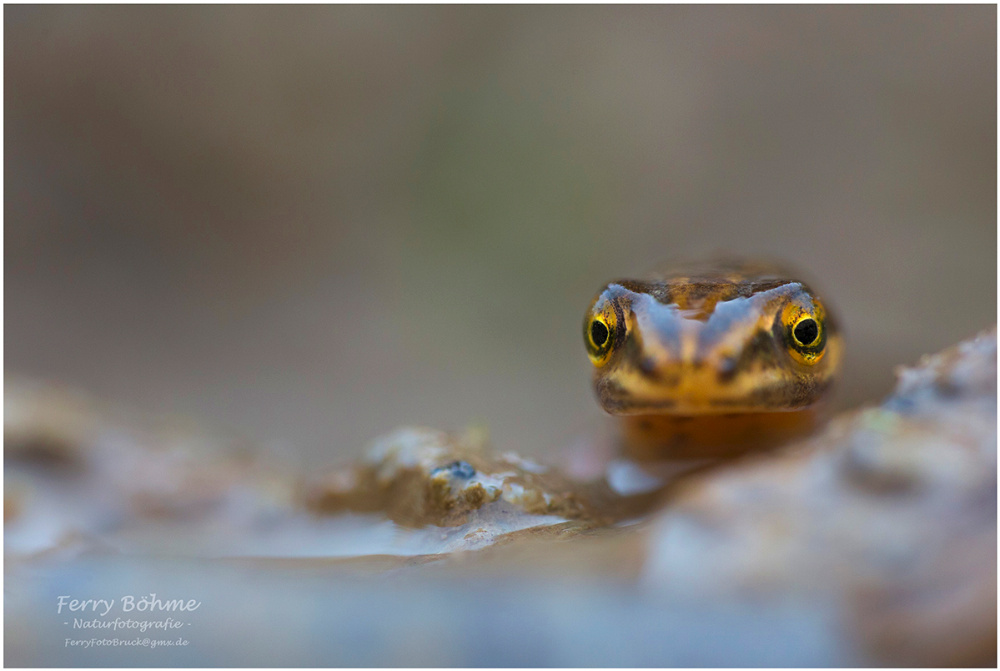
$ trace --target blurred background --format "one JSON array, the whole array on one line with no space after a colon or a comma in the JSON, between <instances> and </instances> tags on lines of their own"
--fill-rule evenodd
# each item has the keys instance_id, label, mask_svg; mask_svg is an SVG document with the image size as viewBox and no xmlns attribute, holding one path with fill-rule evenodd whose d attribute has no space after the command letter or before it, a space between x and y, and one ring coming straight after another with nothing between
<instances>
[{"instance_id":1,"label":"blurred background","mask_svg":"<svg viewBox=\"0 0 1000 671\"><path fill-rule=\"evenodd\" d=\"M893 386L893 368L973 334L996 321L996 7L988 6L301 7L5 7L5 371L57 381L142 410L191 416L285 452L306 467L350 458L381 432L413 422L451 430L484 423L498 447L541 456L598 419L579 329L584 308L605 280L645 272L668 259L722 251L781 258L804 269L839 312L848 337L848 359L837 405L847 408L879 397Z\"/></svg>"}]
</instances>

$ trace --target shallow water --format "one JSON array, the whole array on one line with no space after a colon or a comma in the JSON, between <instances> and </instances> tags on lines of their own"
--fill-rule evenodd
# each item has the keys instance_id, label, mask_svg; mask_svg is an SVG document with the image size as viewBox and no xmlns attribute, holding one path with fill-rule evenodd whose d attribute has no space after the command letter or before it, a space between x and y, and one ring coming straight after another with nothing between
<instances>
[{"instance_id":1,"label":"shallow water","mask_svg":"<svg viewBox=\"0 0 1000 671\"><path fill-rule=\"evenodd\" d=\"M745 603L664 600L617 582L461 575L453 576L443 572L395 569L387 575L354 575L335 566L281 562L168 561L131 558L91 558L34 569L12 582L7 594L7 617L8 665L262 666L702 666L839 666L860 661L836 634L836 613L815 604L780 601ZM92 597L148 594L152 585L160 598L195 598L203 604L196 612L173 615L186 623L180 635L191 642L186 648L64 648L64 638L83 638L93 631L72 630L73 620L54 613L59 594L85 592ZM100 632L97 637L164 637L160 634Z\"/></svg>"}]
</instances>

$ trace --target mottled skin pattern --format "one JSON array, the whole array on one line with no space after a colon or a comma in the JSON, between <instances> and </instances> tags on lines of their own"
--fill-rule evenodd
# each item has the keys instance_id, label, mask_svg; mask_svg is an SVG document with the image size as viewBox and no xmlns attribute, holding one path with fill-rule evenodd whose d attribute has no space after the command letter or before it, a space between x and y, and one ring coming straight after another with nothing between
<instances>
[{"instance_id":1,"label":"mottled skin pattern","mask_svg":"<svg viewBox=\"0 0 1000 671\"><path fill-rule=\"evenodd\" d=\"M734 426L739 442L750 443L769 425L782 425L789 435L802 432L803 422L786 414L814 407L830 387L841 363L842 341L837 325L816 293L793 272L772 264L733 260L684 266L640 280L629 279L610 282L598 293L587 312L583 323L585 344L594 367L593 382L599 402L609 414L632 416L625 422L631 440L642 432L676 436L679 426L713 436L702 441L734 439L720 428Z\"/></svg>"}]
</instances>

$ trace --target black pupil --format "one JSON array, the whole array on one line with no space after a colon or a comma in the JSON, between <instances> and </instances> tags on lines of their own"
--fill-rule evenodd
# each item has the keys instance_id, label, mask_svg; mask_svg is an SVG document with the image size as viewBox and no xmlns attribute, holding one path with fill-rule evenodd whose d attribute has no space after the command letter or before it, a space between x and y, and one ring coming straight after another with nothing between
<instances>
[{"instance_id":1,"label":"black pupil","mask_svg":"<svg viewBox=\"0 0 1000 671\"><path fill-rule=\"evenodd\" d=\"M818 325L813 319L805 319L797 324L794 329L795 338L803 345L812 345L817 338L818 334Z\"/></svg>"},{"instance_id":2,"label":"black pupil","mask_svg":"<svg viewBox=\"0 0 1000 671\"><path fill-rule=\"evenodd\" d=\"M609 332L606 326L601 322L596 320L592 322L591 329L591 337L594 344L599 347L603 346L607 341L609 336Z\"/></svg>"}]
</instances>

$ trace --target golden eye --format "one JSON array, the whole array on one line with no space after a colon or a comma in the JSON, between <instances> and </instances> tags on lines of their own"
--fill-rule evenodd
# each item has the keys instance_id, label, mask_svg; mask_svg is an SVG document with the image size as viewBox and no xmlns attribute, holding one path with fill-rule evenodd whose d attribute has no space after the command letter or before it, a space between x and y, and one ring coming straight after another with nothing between
<instances>
[{"instance_id":1,"label":"golden eye","mask_svg":"<svg viewBox=\"0 0 1000 671\"><path fill-rule=\"evenodd\" d=\"M785 327L786 340L789 347L789 352L793 359L805 365L814 365L821 360L825 352L826 338L824 323L825 314L822 305L817 302L812 306L812 312L798 305L788 305L783 312L783 320Z\"/></svg>"},{"instance_id":2,"label":"golden eye","mask_svg":"<svg viewBox=\"0 0 1000 671\"><path fill-rule=\"evenodd\" d=\"M589 357L594 365L600 367L606 362L610 355L612 350L617 322L617 314L610 305L605 304L602 309L592 309L584 322L584 338Z\"/></svg>"}]
</instances>

